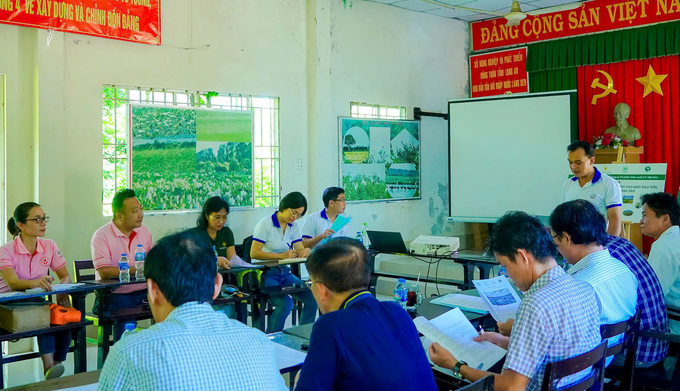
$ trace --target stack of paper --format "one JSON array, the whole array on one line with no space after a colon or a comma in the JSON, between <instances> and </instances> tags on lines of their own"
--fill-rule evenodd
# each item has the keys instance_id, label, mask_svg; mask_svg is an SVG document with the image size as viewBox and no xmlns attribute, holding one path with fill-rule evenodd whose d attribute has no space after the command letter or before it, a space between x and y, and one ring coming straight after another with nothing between
<instances>
[{"instance_id":1,"label":"stack of paper","mask_svg":"<svg viewBox=\"0 0 680 391\"><path fill-rule=\"evenodd\" d=\"M277 363L278 368L280 371L284 369L292 368L301 365L304 361L307 354L278 343L272 342L275 347L275 352Z\"/></svg>"},{"instance_id":2,"label":"stack of paper","mask_svg":"<svg viewBox=\"0 0 680 391\"><path fill-rule=\"evenodd\" d=\"M423 334L429 341L437 342L444 348L451 352L456 359L464 361L471 367L482 370L487 370L505 356L506 350L499 347L487 341L477 342L472 339L479 335L478 333L460 309L456 308L430 321L421 316L413 320L419 332Z\"/></svg>"}]
</instances>

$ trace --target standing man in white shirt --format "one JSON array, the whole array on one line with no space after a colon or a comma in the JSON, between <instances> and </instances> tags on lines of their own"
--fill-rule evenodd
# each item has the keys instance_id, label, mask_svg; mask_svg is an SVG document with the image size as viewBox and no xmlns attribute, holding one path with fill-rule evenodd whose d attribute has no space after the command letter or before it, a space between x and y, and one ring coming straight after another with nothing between
<instances>
[{"instance_id":1,"label":"standing man in white shirt","mask_svg":"<svg viewBox=\"0 0 680 391\"><path fill-rule=\"evenodd\" d=\"M337 232L331 230L331 226L336 220L339 215L345 212L346 205L346 201L344 189L337 187L329 187L324 192L322 197L325 208L319 212L314 213L307 217L303 230L302 241L304 246L310 249L319 244L324 244L329 238L336 237L349 237L349 224L347 224Z\"/></svg>"},{"instance_id":2,"label":"standing man in white shirt","mask_svg":"<svg viewBox=\"0 0 680 391\"><path fill-rule=\"evenodd\" d=\"M680 206L676 197L671 194L662 192L643 195L641 199L643 206L641 223L641 233L656 239L652 245L648 260L659 280L664 294L667 306L680 307ZM668 319L670 328L673 333L680 334L680 322Z\"/></svg>"},{"instance_id":3,"label":"standing man in white shirt","mask_svg":"<svg viewBox=\"0 0 680 391\"><path fill-rule=\"evenodd\" d=\"M564 182L561 194L561 203L578 199L586 200L593 204L608 222L607 232L614 236L619 236L621 231L622 192L619 183L608 175L602 173L594 167L595 159L595 152L591 144L580 140L572 143L567 147L569 165L574 177L569 179Z\"/></svg>"}]
</instances>

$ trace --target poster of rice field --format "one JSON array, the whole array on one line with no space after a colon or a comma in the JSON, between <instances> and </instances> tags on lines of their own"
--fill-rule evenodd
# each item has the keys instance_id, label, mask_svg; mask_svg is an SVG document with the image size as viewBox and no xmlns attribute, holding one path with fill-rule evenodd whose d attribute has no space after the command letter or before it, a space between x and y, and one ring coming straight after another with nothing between
<instances>
[{"instance_id":1,"label":"poster of rice field","mask_svg":"<svg viewBox=\"0 0 680 391\"><path fill-rule=\"evenodd\" d=\"M132 186L145 210L154 211L200 209L207 198L217 195L224 197L232 207L253 206L253 157L252 138L253 116L251 111L234 111L140 105L130 105L130 130L131 148L130 165Z\"/></svg>"},{"instance_id":2,"label":"poster of rice field","mask_svg":"<svg viewBox=\"0 0 680 391\"><path fill-rule=\"evenodd\" d=\"M348 201L381 201L415 199L420 199L420 121L363 119L339 117L338 121L340 153L341 158L340 167L341 186L343 187Z\"/></svg>"}]
</instances>

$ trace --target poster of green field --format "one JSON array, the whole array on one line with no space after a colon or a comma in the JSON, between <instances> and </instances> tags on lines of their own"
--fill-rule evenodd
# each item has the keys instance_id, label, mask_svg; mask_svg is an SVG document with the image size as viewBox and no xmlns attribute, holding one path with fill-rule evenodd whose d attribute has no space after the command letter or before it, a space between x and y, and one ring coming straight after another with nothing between
<instances>
[{"instance_id":1,"label":"poster of green field","mask_svg":"<svg viewBox=\"0 0 680 391\"><path fill-rule=\"evenodd\" d=\"M232 111L140 105L130 105L131 155L131 178L132 186L145 210L187 210L200 209L207 198L217 195L224 197L232 207L253 206L252 123L252 111Z\"/></svg>"},{"instance_id":2,"label":"poster of green field","mask_svg":"<svg viewBox=\"0 0 680 391\"><path fill-rule=\"evenodd\" d=\"M340 167L341 185L344 189L348 201L366 201L416 199L420 198L420 121L362 119L338 117L341 162Z\"/></svg>"}]
</instances>

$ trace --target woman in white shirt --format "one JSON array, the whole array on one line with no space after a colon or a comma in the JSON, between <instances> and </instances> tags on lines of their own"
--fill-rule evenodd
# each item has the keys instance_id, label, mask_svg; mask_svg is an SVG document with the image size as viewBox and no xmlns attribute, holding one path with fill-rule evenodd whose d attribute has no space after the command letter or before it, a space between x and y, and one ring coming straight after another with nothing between
<instances>
[{"instance_id":1,"label":"woman in white shirt","mask_svg":"<svg viewBox=\"0 0 680 391\"><path fill-rule=\"evenodd\" d=\"M303 216L307 209L307 200L300 192L291 192L282 199L277 212L260 220L256 226L254 232L250 255L252 259L261 260L280 260L290 258L306 258L311 250L303 247L300 227L296 220ZM275 332L283 330L288 315L292 312L293 306L291 295L303 303L301 318L301 324L314 323L318 306L310 290L289 295L272 295L268 301L275 307L266 329L267 333ZM299 278L291 273L289 266L276 266L268 270L263 276L265 287L276 286L284 287L303 283Z\"/></svg>"}]
</instances>

